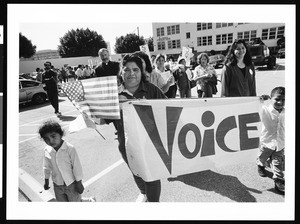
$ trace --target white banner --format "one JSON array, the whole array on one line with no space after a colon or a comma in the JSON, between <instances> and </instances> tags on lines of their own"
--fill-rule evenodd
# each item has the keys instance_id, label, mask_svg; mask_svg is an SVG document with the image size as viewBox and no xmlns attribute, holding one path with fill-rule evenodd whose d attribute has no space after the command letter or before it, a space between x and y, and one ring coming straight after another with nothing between
<instances>
[{"instance_id":1,"label":"white banner","mask_svg":"<svg viewBox=\"0 0 300 224\"><path fill-rule=\"evenodd\" d=\"M189 68L190 64L190 61L194 54L192 52L192 48L186 47L183 46L182 49L182 57L185 58L186 63L186 67L187 65Z\"/></svg>"},{"instance_id":2,"label":"white banner","mask_svg":"<svg viewBox=\"0 0 300 224\"><path fill-rule=\"evenodd\" d=\"M151 57L148 45L147 44L139 46L140 50L148 55L150 61L151 63Z\"/></svg>"},{"instance_id":3,"label":"white banner","mask_svg":"<svg viewBox=\"0 0 300 224\"><path fill-rule=\"evenodd\" d=\"M123 104L123 114L126 143L126 151L130 168L135 175L142 177L145 181L149 181L211 169L215 167L223 166L251 161L255 163L259 141L261 125L259 114L261 106L259 97L231 97L226 98L187 99L157 100L143 100L127 102Z\"/></svg>"},{"instance_id":4,"label":"white banner","mask_svg":"<svg viewBox=\"0 0 300 224\"><path fill-rule=\"evenodd\" d=\"M160 73L160 74L164 80L165 83L167 83L167 81L171 78L169 77L173 76L170 71L168 71L164 72ZM173 82L169 85L171 86L175 84L175 80L173 78Z\"/></svg>"}]
</instances>

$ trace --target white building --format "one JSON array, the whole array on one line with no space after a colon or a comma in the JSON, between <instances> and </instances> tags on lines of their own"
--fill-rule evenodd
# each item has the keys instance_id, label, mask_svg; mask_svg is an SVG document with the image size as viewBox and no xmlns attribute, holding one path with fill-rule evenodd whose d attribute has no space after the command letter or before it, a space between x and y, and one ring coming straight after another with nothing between
<instances>
[{"instance_id":1,"label":"white building","mask_svg":"<svg viewBox=\"0 0 300 224\"><path fill-rule=\"evenodd\" d=\"M213 50L217 53L221 53L226 54L227 49L233 42L236 39L242 38L248 41L256 37L260 37L263 42L272 50L276 49L278 39L279 39L285 36L285 23L152 23L153 36L154 52L156 54L162 53L168 55L180 55L183 46L192 48L194 53L204 52L205 51L209 52Z\"/></svg>"}]
</instances>

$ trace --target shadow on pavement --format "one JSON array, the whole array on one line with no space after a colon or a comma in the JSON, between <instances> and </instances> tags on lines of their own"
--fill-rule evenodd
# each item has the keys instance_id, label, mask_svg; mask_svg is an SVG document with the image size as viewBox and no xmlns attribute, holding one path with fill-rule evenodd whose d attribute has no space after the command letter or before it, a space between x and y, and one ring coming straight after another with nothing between
<instances>
[{"instance_id":1,"label":"shadow on pavement","mask_svg":"<svg viewBox=\"0 0 300 224\"><path fill-rule=\"evenodd\" d=\"M76 117L72 116L67 116L63 115L58 118L62 121L72 121L76 119Z\"/></svg>"},{"instance_id":2,"label":"shadow on pavement","mask_svg":"<svg viewBox=\"0 0 300 224\"><path fill-rule=\"evenodd\" d=\"M261 191L247 187L240 182L237 177L216 173L210 170L206 170L208 171L203 171L195 173L184 175L179 176L175 178L168 178L168 181L180 181L186 184L202 190L209 191L213 191L225 197L227 197L234 201L239 202L256 202L255 197L250 194L249 191L257 193L262 193Z\"/></svg>"}]
</instances>

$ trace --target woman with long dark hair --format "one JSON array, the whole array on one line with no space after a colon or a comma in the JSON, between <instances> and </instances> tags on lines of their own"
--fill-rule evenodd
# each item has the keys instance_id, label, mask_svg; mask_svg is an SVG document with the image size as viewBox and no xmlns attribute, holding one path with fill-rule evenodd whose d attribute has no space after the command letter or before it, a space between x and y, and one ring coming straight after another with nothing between
<instances>
[{"instance_id":1,"label":"woman with long dark hair","mask_svg":"<svg viewBox=\"0 0 300 224\"><path fill-rule=\"evenodd\" d=\"M224 97L249 96L256 96L256 89L255 70L248 47L244 39L237 39L231 46L226 57L225 65L224 65L221 76L221 81L222 85L221 96Z\"/></svg>"}]
</instances>

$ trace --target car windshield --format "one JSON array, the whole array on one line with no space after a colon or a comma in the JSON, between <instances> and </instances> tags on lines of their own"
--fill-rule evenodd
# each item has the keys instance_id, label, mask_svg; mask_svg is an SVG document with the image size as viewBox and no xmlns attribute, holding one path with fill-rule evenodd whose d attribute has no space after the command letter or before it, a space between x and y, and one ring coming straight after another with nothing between
<instances>
[{"instance_id":1,"label":"car windshield","mask_svg":"<svg viewBox=\"0 0 300 224\"><path fill-rule=\"evenodd\" d=\"M249 49L252 56L255 56L263 54L262 53L262 48L260 47L252 47Z\"/></svg>"},{"instance_id":2,"label":"car windshield","mask_svg":"<svg viewBox=\"0 0 300 224\"><path fill-rule=\"evenodd\" d=\"M21 84L23 88L34 87L34 86L38 86L40 84L38 82L30 81L21 81Z\"/></svg>"}]
</instances>

